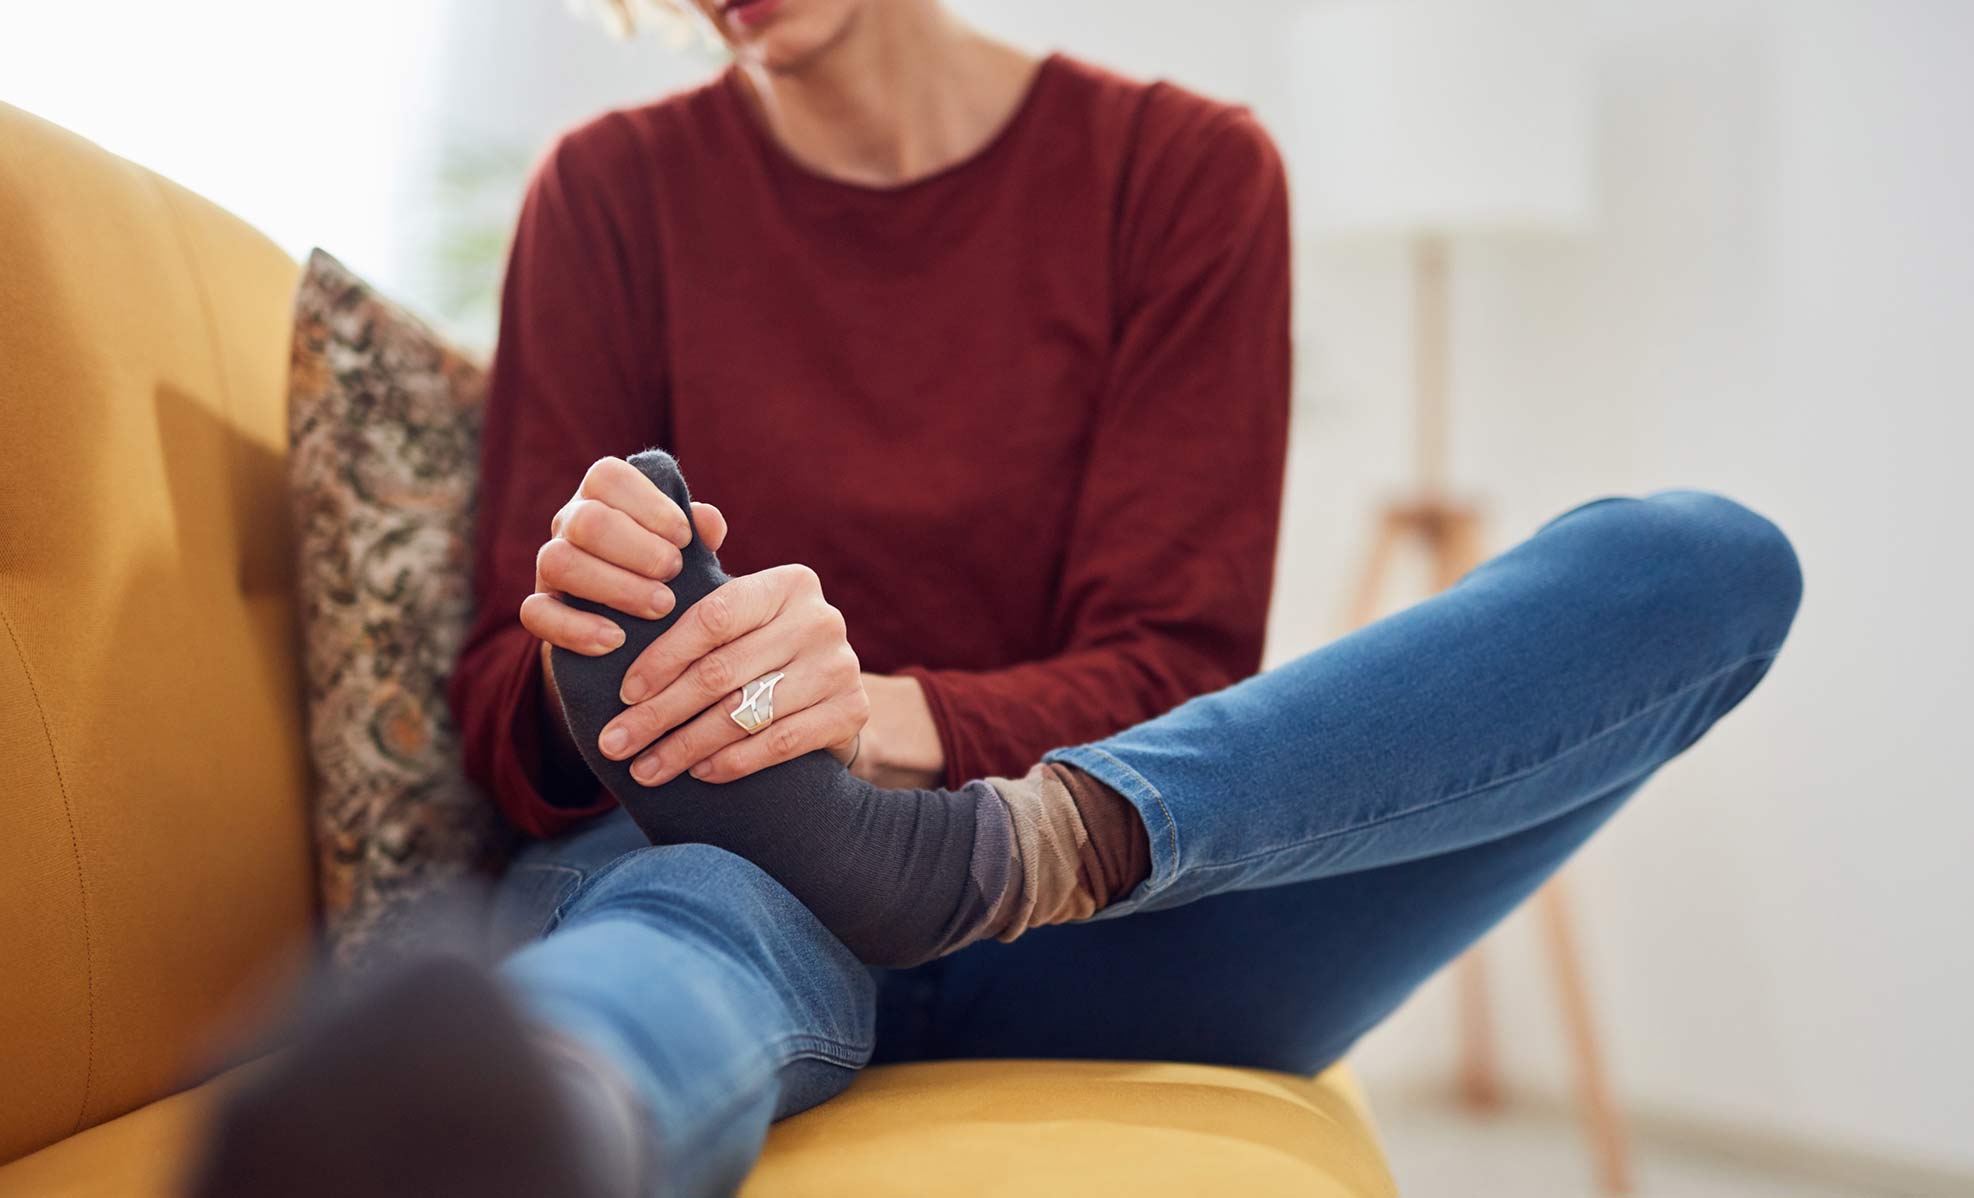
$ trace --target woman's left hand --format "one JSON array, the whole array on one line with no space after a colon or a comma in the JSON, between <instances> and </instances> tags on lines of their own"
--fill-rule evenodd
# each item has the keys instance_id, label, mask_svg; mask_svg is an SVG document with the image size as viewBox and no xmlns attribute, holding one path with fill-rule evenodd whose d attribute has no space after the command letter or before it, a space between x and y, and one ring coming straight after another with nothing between
<instances>
[{"instance_id":1,"label":"woman's left hand","mask_svg":"<svg viewBox=\"0 0 1974 1198\"><path fill-rule=\"evenodd\" d=\"M698 602L650 645L627 670L620 697L631 706L606 725L599 737L599 750L614 761L633 757L632 776L643 785L657 786L687 772L707 782L727 782L817 749L827 749L847 764L852 758L871 707L841 613L825 600L818 575L806 566L788 564L730 580ZM740 703L742 686L777 670L786 675L773 689L773 721L751 736L728 715Z\"/></svg>"}]
</instances>

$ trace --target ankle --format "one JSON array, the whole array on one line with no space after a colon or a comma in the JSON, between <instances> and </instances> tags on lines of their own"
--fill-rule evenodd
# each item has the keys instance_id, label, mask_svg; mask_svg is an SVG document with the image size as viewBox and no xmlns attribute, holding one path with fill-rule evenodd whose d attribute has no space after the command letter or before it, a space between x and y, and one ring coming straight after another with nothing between
<instances>
[{"instance_id":1,"label":"ankle","mask_svg":"<svg viewBox=\"0 0 1974 1198\"><path fill-rule=\"evenodd\" d=\"M1010 859L1008 887L977 934L1009 942L1031 928L1088 919L1139 885L1149 874L1149 840L1137 810L1121 795L1074 767L1045 762L1018 780L994 779L990 783L1006 807Z\"/></svg>"},{"instance_id":2,"label":"ankle","mask_svg":"<svg viewBox=\"0 0 1974 1198\"><path fill-rule=\"evenodd\" d=\"M1135 806L1112 788L1074 766L1050 762L1041 768L1051 771L1070 796L1084 825L1086 840L1079 858L1079 883L1091 892L1099 910L1124 897L1147 879L1150 873L1149 834Z\"/></svg>"}]
</instances>

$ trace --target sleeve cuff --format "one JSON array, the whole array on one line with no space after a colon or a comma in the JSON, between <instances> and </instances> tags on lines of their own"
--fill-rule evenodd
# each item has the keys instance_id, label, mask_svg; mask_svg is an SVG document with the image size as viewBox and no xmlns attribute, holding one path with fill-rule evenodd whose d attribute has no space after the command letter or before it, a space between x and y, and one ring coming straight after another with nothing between
<instances>
[{"instance_id":1,"label":"sleeve cuff","mask_svg":"<svg viewBox=\"0 0 1974 1198\"><path fill-rule=\"evenodd\" d=\"M957 731L960 725L952 710L945 689L933 672L923 667L914 666L898 670L896 675L913 678L919 683L935 726L944 764L944 785L951 790L961 787L977 775L971 768L966 752L958 742Z\"/></svg>"},{"instance_id":2,"label":"sleeve cuff","mask_svg":"<svg viewBox=\"0 0 1974 1198\"><path fill-rule=\"evenodd\" d=\"M517 668L508 678L506 726L494 745L490 771L494 798L519 829L538 838L550 838L585 820L608 811L616 801L597 785L596 792L586 802L554 801L541 788L545 757L542 735L543 721L551 714L545 709L541 654L532 637L528 639Z\"/></svg>"}]
</instances>

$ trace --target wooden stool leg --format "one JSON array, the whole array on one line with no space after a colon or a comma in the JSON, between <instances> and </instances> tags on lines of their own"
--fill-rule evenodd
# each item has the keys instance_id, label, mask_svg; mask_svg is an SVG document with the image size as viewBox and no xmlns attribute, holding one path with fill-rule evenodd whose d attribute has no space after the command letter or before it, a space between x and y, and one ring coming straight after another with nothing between
<instances>
[{"instance_id":1,"label":"wooden stool leg","mask_svg":"<svg viewBox=\"0 0 1974 1198\"><path fill-rule=\"evenodd\" d=\"M1459 1043L1458 1092L1461 1100L1471 1107L1484 1110L1498 1108L1503 1098L1486 979L1485 959L1482 945L1476 943L1456 963L1454 977L1457 991Z\"/></svg>"},{"instance_id":2,"label":"wooden stool leg","mask_svg":"<svg viewBox=\"0 0 1974 1198\"><path fill-rule=\"evenodd\" d=\"M1388 509L1381 514L1373 542L1346 615L1345 630L1351 632L1377 619L1379 606L1392 567L1411 527L1403 512L1397 509Z\"/></svg>"},{"instance_id":3,"label":"wooden stool leg","mask_svg":"<svg viewBox=\"0 0 1974 1198\"><path fill-rule=\"evenodd\" d=\"M1450 588L1482 562L1482 538L1478 514L1468 508L1446 508L1428 517L1426 522L1432 527L1436 587L1442 591Z\"/></svg>"},{"instance_id":4,"label":"wooden stool leg","mask_svg":"<svg viewBox=\"0 0 1974 1198\"><path fill-rule=\"evenodd\" d=\"M1560 879L1551 879L1537 898L1574 1065L1578 1107L1603 1193L1615 1196L1631 1193L1631 1164L1623 1123L1610 1088L1574 936L1566 889Z\"/></svg>"}]
</instances>

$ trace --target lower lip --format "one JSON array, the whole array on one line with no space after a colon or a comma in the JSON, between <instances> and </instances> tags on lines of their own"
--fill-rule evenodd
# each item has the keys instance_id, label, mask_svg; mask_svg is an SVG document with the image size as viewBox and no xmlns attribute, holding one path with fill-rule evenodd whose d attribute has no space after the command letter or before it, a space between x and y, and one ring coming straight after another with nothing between
<instances>
[{"instance_id":1,"label":"lower lip","mask_svg":"<svg viewBox=\"0 0 1974 1198\"><path fill-rule=\"evenodd\" d=\"M746 2L728 10L726 15L734 21L744 26L758 26L773 17L783 4L785 0L748 0Z\"/></svg>"}]
</instances>

